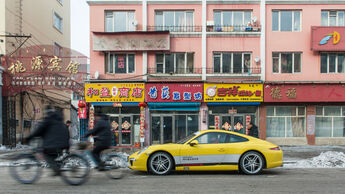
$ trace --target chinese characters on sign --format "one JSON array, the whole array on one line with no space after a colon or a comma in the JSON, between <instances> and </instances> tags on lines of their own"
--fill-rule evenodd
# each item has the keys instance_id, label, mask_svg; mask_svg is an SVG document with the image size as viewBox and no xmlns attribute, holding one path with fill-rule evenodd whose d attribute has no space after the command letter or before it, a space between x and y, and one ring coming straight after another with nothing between
<instances>
[{"instance_id":1,"label":"chinese characters on sign","mask_svg":"<svg viewBox=\"0 0 345 194\"><path fill-rule=\"evenodd\" d=\"M52 72L60 72L62 68L61 64L62 60L62 59L56 56L53 56L55 57L49 59L49 64L47 64L47 69L51 71ZM9 68L8 66L8 71L9 71L14 75L17 73L22 73L27 72L27 70L24 65L20 60L17 60L14 64L13 62ZM41 56L36 56L31 58L31 67L32 71L40 71L44 69L44 61ZM65 70L69 72L71 74L75 74L79 73L79 69L80 63L76 62L70 61L69 65L67 66Z\"/></svg>"},{"instance_id":2,"label":"chinese characters on sign","mask_svg":"<svg viewBox=\"0 0 345 194\"><path fill-rule=\"evenodd\" d=\"M89 129L93 129L94 127L94 119L95 121L94 112L94 107L92 107L94 106L90 107L89 112Z\"/></svg>"},{"instance_id":3,"label":"chinese characters on sign","mask_svg":"<svg viewBox=\"0 0 345 194\"><path fill-rule=\"evenodd\" d=\"M140 128L139 132L140 136L140 142L144 142L144 139L145 135L144 137L145 123L145 109L144 107L140 107Z\"/></svg>"},{"instance_id":4,"label":"chinese characters on sign","mask_svg":"<svg viewBox=\"0 0 345 194\"><path fill-rule=\"evenodd\" d=\"M282 97L281 90L277 85L276 87L272 87L271 90L270 95L272 98L273 99L281 99ZM296 92L296 88L288 88L286 92L285 93L287 98L290 99L296 99L297 95Z\"/></svg>"},{"instance_id":5,"label":"chinese characters on sign","mask_svg":"<svg viewBox=\"0 0 345 194\"><path fill-rule=\"evenodd\" d=\"M85 84L85 98L86 102L135 102L144 101L144 96L145 87L143 83L112 83L114 84L107 83L104 83L100 84Z\"/></svg>"},{"instance_id":6,"label":"chinese characters on sign","mask_svg":"<svg viewBox=\"0 0 345 194\"><path fill-rule=\"evenodd\" d=\"M206 84L205 82L204 87L204 101L207 102L244 102L248 101L257 102L262 102L263 100L263 84Z\"/></svg>"},{"instance_id":7,"label":"chinese characters on sign","mask_svg":"<svg viewBox=\"0 0 345 194\"><path fill-rule=\"evenodd\" d=\"M220 116L214 116L214 124L215 124L214 128L216 129L220 129Z\"/></svg>"},{"instance_id":8,"label":"chinese characters on sign","mask_svg":"<svg viewBox=\"0 0 345 194\"><path fill-rule=\"evenodd\" d=\"M172 84L166 83L165 84L159 83L150 83L146 84L147 91L145 92L147 93L146 100L148 102L201 102L202 100L203 95L202 91L203 89L202 84L198 83L187 83L189 84L181 83L176 83Z\"/></svg>"}]
</instances>

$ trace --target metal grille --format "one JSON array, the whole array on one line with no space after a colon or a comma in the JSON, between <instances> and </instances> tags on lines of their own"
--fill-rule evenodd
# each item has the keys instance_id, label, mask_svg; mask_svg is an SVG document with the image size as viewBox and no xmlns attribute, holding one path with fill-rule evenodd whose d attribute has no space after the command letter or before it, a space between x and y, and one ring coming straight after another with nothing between
<instances>
[{"instance_id":1,"label":"metal grille","mask_svg":"<svg viewBox=\"0 0 345 194\"><path fill-rule=\"evenodd\" d=\"M87 141L87 138L84 138L85 135L88 130L88 119L80 119L80 141L82 142Z\"/></svg>"},{"instance_id":2,"label":"metal grille","mask_svg":"<svg viewBox=\"0 0 345 194\"><path fill-rule=\"evenodd\" d=\"M15 147L16 145L16 127L15 108L15 97L3 97L3 111L2 109L3 115L3 144L10 147Z\"/></svg>"}]
</instances>

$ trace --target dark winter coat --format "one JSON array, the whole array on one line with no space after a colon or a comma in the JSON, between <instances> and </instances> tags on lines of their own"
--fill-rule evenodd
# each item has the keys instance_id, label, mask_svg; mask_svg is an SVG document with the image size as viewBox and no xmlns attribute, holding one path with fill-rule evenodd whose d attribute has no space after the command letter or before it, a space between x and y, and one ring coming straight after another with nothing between
<instances>
[{"instance_id":1,"label":"dark winter coat","mask_svg":"<svg viewBox=\"0 0 345 194\"><path fill-rule=\"evenodd\" d=\"M111 146L112 140L112 136L110 123L108 119L107 120L107 116L103 115L101 119L95 121L95 125L93 130L89 130L86 134L85 136L87 137L93 134L96 146L101 146L99 145L106 146Z\"/></svg>"},{"instance_id":2,"label":"dark winter coat","mask_svg":"<svg viewBox=\"0 0 345 194\"><path fill-rule=\"evenodd\" d=\"M46 149L65 149L69 148L69 132L66 126L63 122L63 118L62 117L59 113L55 112L51 112L47 114L47 116L39 124L34 132L25 139L28 141L35 137L42 137L43 141L43 148Z\"/></svg>"},{"instance_id":3,"label":"dark winter coat","mask_svg":"<svg viewBox=\"0 0 345 194\"><path fill-rule=\"evenodd\" d=\"M248 136L249 134L250 136L258 138L259 137L258 134L258 127L254 125L252 125L252 126L249 130Z\"/></svg>"}]
</instances>

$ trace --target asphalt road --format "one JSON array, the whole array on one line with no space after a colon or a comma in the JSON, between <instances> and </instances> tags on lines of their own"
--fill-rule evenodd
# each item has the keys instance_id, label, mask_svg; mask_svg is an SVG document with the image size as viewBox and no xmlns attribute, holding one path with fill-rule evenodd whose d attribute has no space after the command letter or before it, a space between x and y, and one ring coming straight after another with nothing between
<instances>
[{"instance_id":1,"label":"asphalt road","mask_svg":"<svg viewBox=\"0 0 345 194\"><path fill-rule=\"evenodd\" d=\"M129 170L127 176L120 180L114 180L108 179L103 173L93 170L89 180L86 184L79 186L73 186L67 185L58 177L49 177L50 171L46 170L40 180L36 183L32 185L24 185L16 182L10 177L6 166L0 169L0 193L84 193L162 193L239 193L345 193L345 169L294 169L280 168L265 170L262 175L251 176L243 175L236 172L176 172L168 176L159 176L149 175L145 173L135 172Z\"/></svg>"}]
</instances>

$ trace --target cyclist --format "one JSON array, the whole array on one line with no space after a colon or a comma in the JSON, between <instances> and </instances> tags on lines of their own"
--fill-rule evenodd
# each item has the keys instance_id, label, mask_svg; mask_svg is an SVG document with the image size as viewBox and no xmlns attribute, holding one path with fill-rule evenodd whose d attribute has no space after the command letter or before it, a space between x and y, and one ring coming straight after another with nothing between
<instances>
[{"instance_id":1,"label":"cyclist","mask_svg":"<svg viewBox=\"0 0 345 194\"><path fill-rule=\"evenodd\" d=\"M85 137L87 137L91 135L93 136L95 142L94 145L95 146L92 152L92 154L95 160L98 165L98 170L103 171L105 166L103 162L102 162L100 158L100 154L103 150L107 149L111 146L112 136L111 131L111 127L107 115L100 113L99 113L95 115L95 125L93 129L88 131L85 135Z\"/></svg>"},{"instance_id":2,"label":"cyclist","mask_svg":"<svg viewBox=\"0 0 345 194\"><path fill-rule=\"evenodd\" d=\"M45 112L46 116L43 119L39 124L34 132L24 139L24 141L29 142L32 138L37 137L41 137L43 140L43 153L46 160L49 165L52 169L54 173L51 175L56 176L60 175L60 166L56 163L55 159L60 155L61 155L64 149L69 149L69 134L68 130L66 126L63 122L63 118L61 114L49 106L45 107Z\"/></svg>"}]
</instances>

